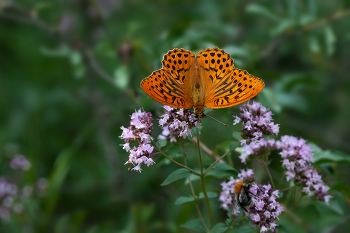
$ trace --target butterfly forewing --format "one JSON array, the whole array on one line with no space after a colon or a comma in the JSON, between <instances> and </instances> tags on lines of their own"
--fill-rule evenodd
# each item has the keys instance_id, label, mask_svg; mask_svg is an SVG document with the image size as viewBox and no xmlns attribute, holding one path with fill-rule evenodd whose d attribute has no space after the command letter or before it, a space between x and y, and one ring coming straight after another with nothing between
<instances>
[{"instance_id":1,"label":"butterfly forewing","mask_svg":"<svg viewBox=\"0 0 350 233\"><path fill-rule=\"evenodd\" d=\"M197 113L201 114L203 110L203 106L210 108L223 108L233 106L244 102L257 95L263 89L264 85L262 80L253 76L242 70L236 69L229 54L217 48L210 49L208 48L199 52L196 57L192 52L184 49L174 49L165 54L162 61L163 68L154 72L148 77L141 81L141 88L151 97L160 103L179 108L189 108L194 107Z\"/></svg>"},{"instance_id":2,"label":"butterfly forewing","mask_svg":"<svg viewBox=\"0 0 350 233\"><path fill-rule=\"evenodd\" d=\"M167 54L165 54L162 61L163 69L169 72L173 77L179 84L184 84L189 81L190 77L191 69L193 68L195 59L195 54L190 51L183 49L172 49L174 50L170 50Z\"/></svg>"},{"instance_id":3,"label":"butterfly forewing","mask_svg":"<svg viewBox=\"0 0 350 233\"><path fill-rule=\"evenodd\" d=\"M210 108L223 108L236 105L246 101L258 94L264 86L263 81L249 74L245 71L235 68L232 60L229 54L217 48L209 49L200 51L197 56L198 63L200 68L201 77L206 80L207 85L206 90L206 97L204 106Z\"/></svg>"},{"instance_id":4,"label":"butterfly forewing","mask_svg":"<svg viewBox=\"0 0 350 233\"><path fill-rule=\"evenodd\" d=\"M258 94L264 87L264 82L260 79L251 75L246 71L234 68L229 73L225 74L210 92L205 102L205 107L212 108L223 108L233 106L244 102L252 98Z\"/></svg>"},{"instance_id":5,"label":"butterfly forewing","mask_svg":"<svg viewBox=\"0 0 350 233\"><path fill-rule=\"evenodd\" d=\"M233 61L229 54L228 54L223 50L216 48L211 49L207 48L206 50L201 50L197 55L197 59L199 67L201 78L203 78L210 88L214 88L227 73L234 68ZM206 90L210 92L210 89Z\"/></svg>"},{"instance_id":6,"label":"butterfly forewing","mask_svg":"<svg viewBox=\"0 0 350 233\"><path fill-rule=\"evenodd\" d=\"M141 88L151 97L160 103L174 107L181 108L188 108L192 107L191 99L184 90L184 85L179 83L168 71L161 69L156 71L155 71L148 77L144 79L141 83Z\"/></svg>"}]
</instances>

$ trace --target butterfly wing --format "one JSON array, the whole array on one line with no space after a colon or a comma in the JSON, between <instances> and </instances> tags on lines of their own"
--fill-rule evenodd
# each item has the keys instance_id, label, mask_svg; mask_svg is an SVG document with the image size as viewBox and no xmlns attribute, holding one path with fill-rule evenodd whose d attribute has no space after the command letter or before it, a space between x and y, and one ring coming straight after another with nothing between
<instances>
[{"instance_id":1,"label":"butterfly wing","mask_svg":"<svg viewBox=\"0 0 350 233\"><path fill-rule=\"evenodd\" d=\"M179 108L190 108L193 106L188 87L192 71L193 73L193 66L195 59L195 55L191 52L187 50L181 49L174 49L165 54L162 61L163 67L162 69L155 71L148 77L142 80L141 87L150 97L163 104Z\"/></svg>"},{"instance_id":2,"label":"butterfly wing","mask_svg":"<svg viewBox=\"0 0 350 233\"><path fill-rule=\"evenodd\" d=\"M200 70L201 78L205 79L205 83L207 83L206 90L206 97L204 106L210 108L224 108L240 104L256 96L264 87L264 82L260 79L251 75L246 71L235 68L232 60L229 54L217 48L209 49L200 51L197 55L197 59Z\"/></svg>"}]
</instances>

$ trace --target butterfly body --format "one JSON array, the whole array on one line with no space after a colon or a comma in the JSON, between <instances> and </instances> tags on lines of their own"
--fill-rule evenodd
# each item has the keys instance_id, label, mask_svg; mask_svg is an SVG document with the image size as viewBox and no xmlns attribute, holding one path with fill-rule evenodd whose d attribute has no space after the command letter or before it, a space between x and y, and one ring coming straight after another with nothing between
<instances>
[{"instance_id":1,"label":"butterfly body","mask_svg":"<svg viewBox=\"0 0 350 233\"><path fill-rule=\"evenodd\" d=\"M264 81L249 74L246 71L235 68L232 60L229 54L217 48L210 49L208 48L199 52L196 57L191 51L180 49L174 49L165 54L162 61L163 68L154 72L148 77L142 80L141 87L150 97L163 104L179 108L194 108L196 115L201 116L204 111L204 107L211 108L223 108L236 105L246 101L258 94L264 88Z\"/></svg>"}]
</instances>

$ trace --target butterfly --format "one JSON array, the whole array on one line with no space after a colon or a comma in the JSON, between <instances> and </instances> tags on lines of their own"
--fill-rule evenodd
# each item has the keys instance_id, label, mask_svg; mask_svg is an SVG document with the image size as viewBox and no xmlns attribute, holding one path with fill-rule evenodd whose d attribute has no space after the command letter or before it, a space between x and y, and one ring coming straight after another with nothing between
<instances>
[{"instance_id":1,"label":"butterfly","mask_svg":"<svg viewBox=\"0 0 350 233\"><path fill-rule=\"evenodd\" d=\"M256 96L264 87L264 82L260 79L251 75L246 71L235 68L233 64L233 60L228 53L216 47L212 49L208 48L200 51L197 55L188 50L175 48L164 55L162 62L162 69L156 70L148 77L142 80L141 87L151 98L163 104L178 108L194 108L196 116L201 116L204 111L204 107L215 109L220 108L225 108L240 104Z\"/></svg>"}]
</instances>

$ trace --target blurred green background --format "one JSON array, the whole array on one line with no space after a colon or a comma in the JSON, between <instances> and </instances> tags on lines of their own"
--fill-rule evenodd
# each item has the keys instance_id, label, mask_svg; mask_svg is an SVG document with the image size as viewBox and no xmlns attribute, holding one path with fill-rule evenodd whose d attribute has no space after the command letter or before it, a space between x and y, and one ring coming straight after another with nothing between
<instances>
[{"instance_id":1,"label":"blurred green background","mask_svg":"<svg viewBox=\"0 0 350 233\"><path fill-rule=\"evenodd\" d=\"M239 1L181 0L162 1L128 0L57 0L45 1L23 0L19 1L0 1L0 176L15 177L20 185L33 184L41 177L48 178L48 188L45 196L27 203L23 214L12 214L11 219L0 223L0 232L192 232L178 227L188 220L198 217L193 204L174 206L176 197L190 195L190 189L180 181L168 186L160 186L166 177L178 167L172 164L168 165L157 156L155 166L143 167L142 174L132 171L128 172L128 155L120 146L121 126L128 126L132 112L140 108L152 112L155 117L163 113L160 105L146 95L140 87L140 81L161 66L162 56L173 48L186 48L196 53L202 49L216 46L231 54L236 66L264 80L266 87L256 98L273 111L276 124L280 124L280 135L286 134L304 138L315 143L324 150L338 150L350 154L350 1L284 0ZM328 185L341 184L332 194L337 196L342 209L324 211L312 206L305 206L313 218L297 221L291 220L286 226L303 226L311 221L311 227L283 227L280 232L349 232L349 162L338 163L322 163L318 168ZM228 124L227 128L210 119L203 119L202 141L221 155L225 142L232 140L232 133L240 128L232 126L233 116L239 114L239 107L212 111L211 115ZM9 160L17 154L24 154L32 164L31 169L19 177L7 167ZM226 215L215 198L211 200L215 222L224 222ZM188 161L193 168L197 166L197 156L194 144L188 143ZM220 192L222 179L208 180L208 191ZM233 152L231 158L236 168L244 168ZM261 182L267 182L266 173L257 171ZM316 216L324 219L322 229L318 229ZM160 133L155 120L154 138ZM207 156L205 161L208 165L212 160ZM205 205L201 202L204 215L206 216ZM196 191L200 192L200 185L196 183Z\"/></svg>"}]
</instances>

